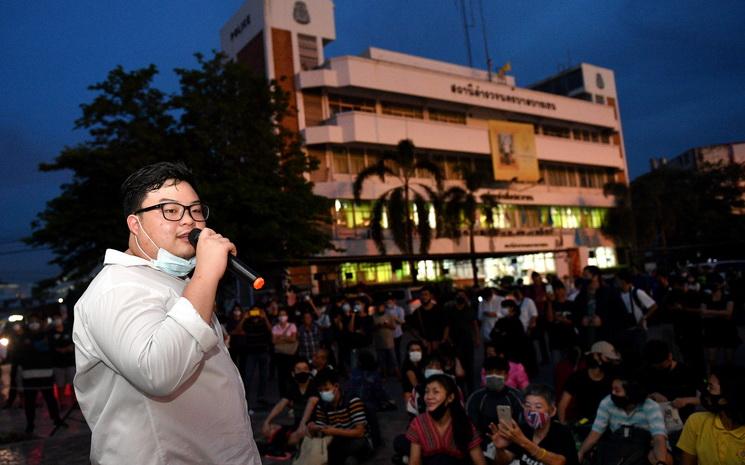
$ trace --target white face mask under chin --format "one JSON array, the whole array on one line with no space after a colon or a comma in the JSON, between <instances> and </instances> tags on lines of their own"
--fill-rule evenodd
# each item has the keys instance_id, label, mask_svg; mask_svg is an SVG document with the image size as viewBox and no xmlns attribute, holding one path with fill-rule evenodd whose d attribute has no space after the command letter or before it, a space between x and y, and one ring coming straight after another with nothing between
<instances>
[{"instance_id":1,"label":"white face mask under chin","mask_svg":"<svg viewBox=\"0 0 745 465\"><path fill-rule=\"evenodd\" d=\"M151 258L143 249L139 243L139 239L135 235L135 242L141 253L147 257L153 267L170 275L176 277L183 277L190 273L196 266L196 256L188 260L179 257L160 247L151 239L149 235L144 229L138 218L137 218L140 228L148 239L158 250L156 259Z\"/></svg>"}]
</instances>

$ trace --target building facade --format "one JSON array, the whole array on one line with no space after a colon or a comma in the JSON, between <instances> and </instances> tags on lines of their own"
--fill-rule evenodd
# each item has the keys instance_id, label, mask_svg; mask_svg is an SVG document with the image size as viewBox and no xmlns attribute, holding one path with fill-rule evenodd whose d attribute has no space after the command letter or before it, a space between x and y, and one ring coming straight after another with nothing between
<instances>
[{"instance_id":1,"label":"building facade","mask_svg":"<svg viewBox=\"0 0 745 465\"><path fill-rule=\"evenodd\" d=\"M352 183L358 173L406 138L416 145L418 155L439 164L445 175L445 188L463 184L457 166L489 173L494 179L493 187L482 191L493 195L501 201L493 210L496 229L487 227L482 216L474 239L480 278L486 281L505 275L521 277L533 270L563 276L576 274L588 263L606 267L616 265L615 245L599 232L604 216L614 201L602 194L606 182L627 182L628 175L613 70L584 64L528 87L519 87L514 76L490 75L486 71L371 47L359 56L325 57L324 46L335 39L334 6L330 0L248 0L221 30L222 51L271 79L276 79L290 95L296 115L284 123L302 134L308 154L320 160L320 168L310 175L317 193L333 200L333 241L338 249L314 258L306 271L293 270L293 282L324 288L331 283L339 285L404 281L409 277L408 263L390 240L387 256L380 256L368 232L373 201L396 184L393 179L366 181L359 204L353 201ZM471 279L469 240L463 239L434 238L428 254L417 261L420 278L430 279L445 276L466 282ZM423 172L417 182L435 185ZM429 215L430 226L437 226L433 208Z\"/></svg>"}]
</instances>

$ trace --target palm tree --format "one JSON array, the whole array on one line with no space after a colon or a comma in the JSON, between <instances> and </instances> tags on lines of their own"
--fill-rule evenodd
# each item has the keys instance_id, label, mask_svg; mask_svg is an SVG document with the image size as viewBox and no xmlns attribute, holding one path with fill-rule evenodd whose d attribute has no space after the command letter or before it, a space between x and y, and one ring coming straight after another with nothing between
<instances>
[{"instance_id":1,"label":"palm tree","mask_svg":"<svg viewBox=\"0 0 745 465\"><path fill-rule=\"evenodd\" d=\"M475 253L475 229L480 211L485 215L487 228L493 231L494 225L493 210L498 202L492 194L483 194L477 197L476 192L481 189L486 187L493 181L488 173L481 171L473 171L460 164L458 168L463 177L465 188L458 186L452 187L442 194L442 235L458 240L462 235L461 225L465 222L468 232L472 273L474 286L478 286L478 271Z\"/></svg>"},{"instance_id":2,"label":"palm tree","mask_svg":"<svg viewBox=\"0 0 745 465\"><path fill-rule=\"evenodd\" d=\"M374 164L367 167L358 174L353 185L353 191L355 202L359 203L364 182L370 177L378 176L382 182L386 182L386 176L394 178L398 181L396 186L389 189L376 199L372 210L370 231L372 238L381 254L385 256L386 250L383 234L383 215L386 214L393 241L409 262L413 281L417 282L417 271L414 261L414 235L419 237L419 254L426 254L431 244L432 232L429 226L427 200L433 203L437 211L439 209L438 194L442 189L443 176L440 167L433 162L416 156L414 144L407 139L399 142L396 152L387 152ZM426 184L414 182L417 169L431 174L435 181L436 191ZM412 203L416 210L416 222L412 213Z\"/></svg>"}]
</instances>

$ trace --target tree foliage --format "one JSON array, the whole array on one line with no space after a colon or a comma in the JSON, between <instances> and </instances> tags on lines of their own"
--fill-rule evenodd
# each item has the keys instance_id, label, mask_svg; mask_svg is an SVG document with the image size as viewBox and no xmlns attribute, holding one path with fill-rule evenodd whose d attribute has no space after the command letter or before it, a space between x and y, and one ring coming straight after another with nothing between
<instances>
[{"instance_id":1,"label":"tree foliage","mask_svg":"<svg viewBox=\"0 0 745 465\"><path fill-rule=\"evenodd\" d=\"M690 259L700 252L719 257L742 255L745 251L742 245L742 238L745 233L744 197L745 167L737 164L711 165L699 170L687 170L669 167L653 171L637 178L631 185L629 192L625 193L611 185L605 190L616 198L616 207L610 211L602 230L613 237L629 238L632 225L635 232L634 247L638 254L647 251L653 254Z\"/></svg>"},{"instance_id":2,"label":"tree foliage","mask_svg":"<svg viewBox=\"0 0 745 465\"><path fill-rule=\"evenodd\" d=\"M469 241L469 249L474 287L478 285L478 272L475 253L475 230L479 214L484 213L486 220L486 226L490 229L494 228L493 209L498 203L494 195L488 194L477 195L478 190L488 187L493 181L489 172L477 171L460 166L459 170L463 176L465 187L454 186L445 191L442 196L442 212L439 223L442 223L441 234L445 237L450 237L458 240L462 235L462 225L466 225Z\"/></svg>"},{"instance_id":3,"label":"tree foliage","mask_svg":"<svg viewBox=\"0 0 745 465\"><path fill-rule=\"evenodd\" d=\"M672 247L694 247L698 245L719 244L733 246L742 241L745 224L745 219L742 214L744 190L742 184L745 180L745 166L735 165L712 166L702 170L682 170L669 167L654 171L635 180L632 186L632 198L639 239L639 248L656 247L664 249Z\"/></svg>"},{"instance_id":4,"label":"tree foliage","mask_svg":"<svg viewBox=\"0 0 745 465\"><path fill-rule=\"evenodd\" d=\"M357 175L353 184L353 192L355 201L359 202L364 183L369 179L377 176L382 182L386 182L386 177L393 178L396 185L382 193L374 202L371 219L371 236L381 254L385 255L387 251L384 235L383 220L385 214L393 242L408 260L413 280L417 281L417 271L414 261L415 248L413 243L416 237L419 241L418 252L423 255L428 252L432 239L432 231L429 224L429 212L428 203L434 204L436 210L439 210L439 194L442 190L443 175L439 166L431 161L416 156L415 145L409 140L399 141L396 152L387 152L375 163L367 167ZM412 181L417 175L417 170L427 173L435 180L435 190L430 185ZM416 207L416 221L413 207Z\"/></svg>"},{"instance_id":5,"label":"tree foliage","mask_svg":"<svg viewBox=\"0 0 745 465\"><path fill-rule=\"evenodd\" d=\"M330 247L330 238L324 223L330 222L330 205L328 199L312 194L312 184L303 176L317 167L318 162L301 151L298 136L282 127L281 122L290 112L287 97L277 85L251 73L248 69L216 53L208 59L197 53L197 68L175 70L180 80L180 91L170 96L152 86L158 72L155 66L128 72L121 67L112 70L105 81L88 87L97 94L91 103L81 105L83 115L76 121L76 128L88 131L89 139L75 146L63 149L53 162L39 166L42 171L71 170L72 181L63 185L61 194L50 201L34 222L32 235L26 241L33 245L51 247L63 276L74 279L86 276L99 264L106 248L126 249L127 235L119 188L125 177L142 166L159 161L183 160L193 171L202 200L213 208L209 224L236 242L240 252L259 267L307 257Z\"/></svg>"}]
</instances>

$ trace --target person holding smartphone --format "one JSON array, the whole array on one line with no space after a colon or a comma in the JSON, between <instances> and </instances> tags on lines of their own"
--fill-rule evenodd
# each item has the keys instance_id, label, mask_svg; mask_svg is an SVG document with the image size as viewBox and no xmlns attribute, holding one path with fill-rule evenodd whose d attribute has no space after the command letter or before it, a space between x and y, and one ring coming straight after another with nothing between
<instances>
[{"instance_id":1,"label":"person holding smartphone","mask_svg":"<svg viewBox=\"0 0 745 465\"><path fill-rule=\"evenodd\" d=\"M513 420L500 419L499 424L491 423L490 428L492 441L497 449L495 460L496 465L505 465L515 463L522 465L579 465L574 439L569 429L565 426L553 420L557 410L552 387L540 384L531 384L526 390L523 412L524 422L521 426Z\"/></svg>"}]
</instances>

